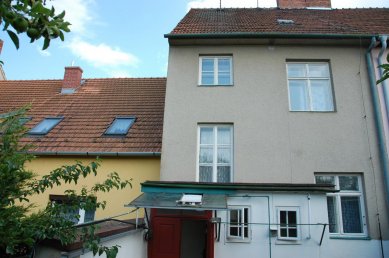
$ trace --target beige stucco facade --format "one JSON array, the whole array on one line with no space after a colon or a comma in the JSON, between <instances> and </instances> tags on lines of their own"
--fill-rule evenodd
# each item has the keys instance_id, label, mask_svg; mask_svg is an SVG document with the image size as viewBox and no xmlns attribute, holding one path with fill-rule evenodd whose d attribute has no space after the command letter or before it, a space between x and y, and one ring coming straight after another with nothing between
<instances>
[{"instance_id":1,"label":"beige stucco facade","mask_svg":"<svg viewBox=\"0 0 389 258\"><path fill-rule=\"evenodd\" d=\"M364 196L367 213L368 236L378 240L379 234L376 213L380 214L382 228L389 228L387 208L385 200L382 174L378 158L377 143L366 66L364 58L365 48L356 47L252 45L200 46L170 46L161 167L161 180L195 181L197 172L197 129L199 123L233 123L233 182L283 183L314 183L314 173L357 173L363 176ZM335 108L335 112L290 112L289 107L286 68L286 60L328 61L331 69ZM198 86L199 68L199 55L215 55L228 54L233 56L233 86L215 87ZM384 239L389 239L389 232L384 232Z\"/></svg>"},{"instance_id":2,"label":"beige stucco facade","mask_svg":"<svg viewBox=\"0 0 389 258\"><path fill-rule=\"evenodd\" d=\"M95 219L101 219L118 215L131 211L132 209L124 206L141 194L140 187L140 183L149 180L159 180L160 161L160 157L122 157L118 158L110 157L100 157L101 165L98 169L97 177L92 175L80 180L76 185L64 185L50 189L46 193L34 196L30 201L36 204L37 208L45 206L49 200L49 194L54 194L59 195L64 194L65 189L80 190L84 185L88 188L98 182L102 183L111 172L117 172L122 179L132 179L132 187L128 187L119 191L115 189L108 193L98 193L97 196L98 201L106 201L106 208L96 210ZM60 167L65 164L74 164L75 160L80 161L84 164L88 164L96 159L92 158L74 157L48 157L41 156L32 161L27 168L34 172L39 176L45 175L54 169ZM126 219L136 217L136 212L129 215L118 217L118 219ZM139 216L143 216L143 211L139 211Z\"/></svg>"}]
</instances>

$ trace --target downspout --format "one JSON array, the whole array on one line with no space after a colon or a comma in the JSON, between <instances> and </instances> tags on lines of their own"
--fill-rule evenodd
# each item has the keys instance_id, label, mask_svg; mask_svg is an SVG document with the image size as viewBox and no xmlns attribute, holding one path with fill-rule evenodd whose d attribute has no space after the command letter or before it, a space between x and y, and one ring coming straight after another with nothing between
<instances>
[{"instance_id":1,"label":"downspout","mask_svg":"<svg viewBox=\"0 0 389 258\"><path fill-rule=\"evenodd\" d=\"M308 208L308 235L307 239L311 239L311 197L309 193L307 194Z\"/></svg>"},{"instance_id":2,"label":"downspout","mask_svg":"<svg viewBox=\"0 0 389 258\"><path fill-rule=\"evenodd\" d=\"M386 195L387 207L389 207L389 178L388 159L383 128L381 111L380 110L380 106L376 84L375 75L371 57L371 50L375 47L377 42L375 37L372 37L370 45L365 54L367 66L369 82L373 105L374 115L374 120L377 132L380 161L382 168L383 172Z\"/></svg>"},{"instance_id":3,"label":"downspout","mask_svg":"<svg viewBox=\"0 0 389 258\"><path fill-rule=\"evenodd\" d=\"M383 54L384 54L387 47L387 41L388 37L387 35L383 35L379 37L379 41L381 42L381 49L377 58L377 62L379 65L379 71L380 77L382 77L384 73L383 71L382 64L383 64L382 59ZM383 90L384 95L385 105L387 115L389 115L389 91L387 83L387 81L382 81L384 82L381 82ZM385 118L388 119L388 117Z\"/></svg>"}]
</instances>

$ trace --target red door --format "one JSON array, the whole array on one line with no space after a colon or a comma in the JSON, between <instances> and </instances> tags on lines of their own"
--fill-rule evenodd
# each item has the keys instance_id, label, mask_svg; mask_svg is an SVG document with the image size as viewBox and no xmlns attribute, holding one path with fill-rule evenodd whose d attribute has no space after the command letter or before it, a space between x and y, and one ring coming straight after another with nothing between
<instances>
[{"instance_id":1,"label":"red door","mask_svg":"<svg viewBox=\"0 0 389 258\"><path fill-rule=\"evenodd\" d=\"M180 258L180 247L181 227L181 223L179 218L154 217L152 221L152 225L153 233L152 238L148 245L149 258Z\"/></svg>"}]
</instances>

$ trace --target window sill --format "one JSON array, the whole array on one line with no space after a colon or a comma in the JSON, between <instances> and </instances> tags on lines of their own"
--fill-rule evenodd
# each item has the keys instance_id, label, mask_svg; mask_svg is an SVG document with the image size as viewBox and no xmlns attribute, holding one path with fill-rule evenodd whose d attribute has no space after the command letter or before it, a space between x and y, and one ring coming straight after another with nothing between
<instances>
[{"instance_id":1,"label":"window sill","mask_svg":"<svg viewBox=\"0 0 389 258\"><path fill-rule=\"evenodd\" d=\"M222 85L216 84L204 85L200 84L196 86L201 87L212 87L210 88L215 87L233 87L234 85L235 84Z\"/></svg>"},{"instance_id":2,"label":"window sill","mask_svg":"<svg viewBox=\"0 0 389 258\"><path fill-rule=\"evenodd\" d=\"M289 110L290 112L297 113L336 113L336 111L335 110L329 111L322 111L306 110Z\"/></svg>"},{"instance_id":3,"label":"window sill","mask_svg":"<svg viewBox=\"0 0 389 258\"><path fill-rule=\"evenodd\" d=\"M335 235L331 236L330 234L329 238L331 239L348 240L370 240L372 239L368 236L355 236Z\"/></svg>"},{"instance_id":4,"label":"window sill","mask_svg":"<svg viewBox=\"0 0 389 258\"><path fill-rule=\"evenodd\" d=\"M228 243L237 243L250 244L251 240L252 239L242 240L230 238L227 238L226 241Z\"/></svg>"},{"instance_id":5,"label":"window sill","mask_svg":"<svg viewBox=\"0 0 389 258\"><path fill-rule=\"evenodd\" d=\"M280 239L276 239L275 244L278 245L301 245L301 243L302 245L301 240L292 240Z\"/></svg>"}]
</instances>

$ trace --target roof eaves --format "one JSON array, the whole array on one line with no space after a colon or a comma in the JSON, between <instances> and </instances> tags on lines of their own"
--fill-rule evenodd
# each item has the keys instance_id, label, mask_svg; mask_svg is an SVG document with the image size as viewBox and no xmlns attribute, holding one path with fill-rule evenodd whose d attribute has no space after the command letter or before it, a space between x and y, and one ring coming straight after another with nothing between
<instances>
[{"instance_id":1,"label":"roof eaves","mask_svg":"<svg viewBox=\"0 0 389 258\"><path fill-rule=\"evenodd\" d=\"M60 152L62 151L54 152L34 151L30 151L31 154L39 156L111 156L124 157L133 156L137 157L154 156L158 157L161 156L161 152Z\"/></svg>"},{"instance_id":2,"label":"roof eaves","mask_svg":"<svg viewBox=\"0 0 389 258\"><path fill-rule=\"evenodd\" d=\"M230 32L226 33L205 33L183 34L179 34L173 33L165 34L164 37L170 39L211 39L234 38L299 38L322 39L369 39L374 36L378 36L378 34L333 34L311 33L291 33L269 32L264 33L260 32Z\"/></svg>"}]
</instances>

